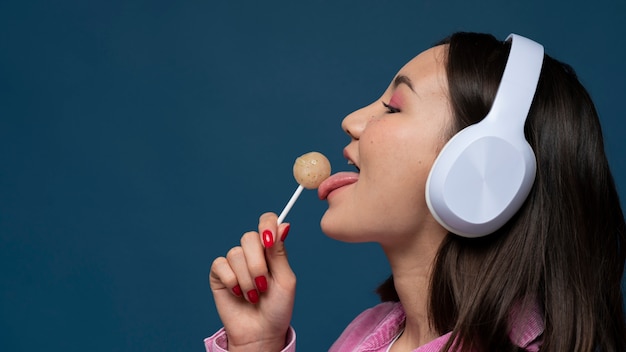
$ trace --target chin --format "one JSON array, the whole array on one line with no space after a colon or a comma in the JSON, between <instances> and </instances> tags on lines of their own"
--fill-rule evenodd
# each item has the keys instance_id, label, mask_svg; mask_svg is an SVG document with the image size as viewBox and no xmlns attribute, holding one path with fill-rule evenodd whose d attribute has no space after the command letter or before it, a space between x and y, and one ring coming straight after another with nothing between
<instances>
[{"instance_id":1,"label":"chin","mask_svg":"<svg viewBox=\"0 0 626 352\"><path fill-rule=\"evenodd\" d=\"M337 229L335 225L332 221L327 218L329 218L328 214L328 210L327 210L322 217L320 221L320 226L323 233L327 236L334 239L337 238L333 235L337 233Z\"/></svg>"},{"instance_id":2,"label":"chin","mask_svg":"<svg viewBox=\"0 0 626 352\"><path fill-rule=\"evenodd\" d=\"M334 221L325 213L320 222L320 226L323 233L328 237L335 240L348 243L359 243L370 242L364 238L362 231L356 231L353 229L347 229L345 221Z\"/></svg>"}]
</instances>

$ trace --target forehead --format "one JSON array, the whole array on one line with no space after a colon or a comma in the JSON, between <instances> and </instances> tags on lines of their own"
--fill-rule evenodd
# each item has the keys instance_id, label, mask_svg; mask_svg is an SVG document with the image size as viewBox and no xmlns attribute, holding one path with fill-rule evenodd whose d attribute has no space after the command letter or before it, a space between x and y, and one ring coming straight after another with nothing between
<instances>
[{"instance_id":1,"label":"forehead","mask_svg":"<svg viewBox=\"0 0 626 352\"><path fill-rule=\"evenodd\" d=\"M405 76L409 78L416 93L423 91L437 92L447 91L447 83L445 69L445 57L447 53L447 46L441 45L426 50L419 54L402 67L396 76Z\"/></svg>"}]
</instances>

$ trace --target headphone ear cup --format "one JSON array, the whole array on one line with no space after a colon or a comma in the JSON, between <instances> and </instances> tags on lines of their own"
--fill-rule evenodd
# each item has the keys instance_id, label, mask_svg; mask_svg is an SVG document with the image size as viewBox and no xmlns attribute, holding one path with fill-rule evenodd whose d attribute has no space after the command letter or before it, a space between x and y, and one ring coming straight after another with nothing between
<instances>
[{"instance_id":1,"label":"headphone ear cup","mask_svg":"<svg viewBox=\"0 0 626 352\"><path fill-rule=\"evenodd\" d=\"M535 157L532 149L525 139L497 136L492 132L497 131L486 120L478 124L470 126L458 133L446 144L433 165L426 184L426 198L429 209L437 221L453 233L466 237L479 237L492 233L506 223L522 205L532 187L536 170Z\"/></svg>"}]
</instances>

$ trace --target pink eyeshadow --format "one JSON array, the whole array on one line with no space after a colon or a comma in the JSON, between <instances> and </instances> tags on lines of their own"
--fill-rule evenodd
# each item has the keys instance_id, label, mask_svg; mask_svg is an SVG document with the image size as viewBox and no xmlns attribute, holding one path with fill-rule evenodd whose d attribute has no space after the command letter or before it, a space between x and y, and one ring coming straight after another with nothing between
<instances>
[{"instance_id":1,"label":"pink eyeshadow","mask_svg":"<svg viewBox=\"0 0 626 352\"><path fill-rule=\"evenodd\" d=\"M402 100L400 96L396 90L392 96L389 102L389 106L390 105L397 108L401 108L402 104Z\"/></svg>"}]
</instances>

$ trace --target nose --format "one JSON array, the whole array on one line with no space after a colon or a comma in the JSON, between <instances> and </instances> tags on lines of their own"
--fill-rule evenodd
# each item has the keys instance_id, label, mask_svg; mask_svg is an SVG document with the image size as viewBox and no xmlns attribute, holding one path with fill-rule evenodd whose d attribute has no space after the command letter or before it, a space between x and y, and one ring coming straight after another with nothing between
<instances>
[{"instance_id":1,"label":"nose","mask_svg":"<svg viewBox=\"0 0 626 352\"><path fill-rule=\"evenodd\" d=\"M360 137L368 122L373 116L369 113L369 108L374 104L370 104L370 105L362 108L351 113L344 118L342 122L342 129L349 135L351 139L355 140L359 140Z\"/></svg>"}]
</instances>

